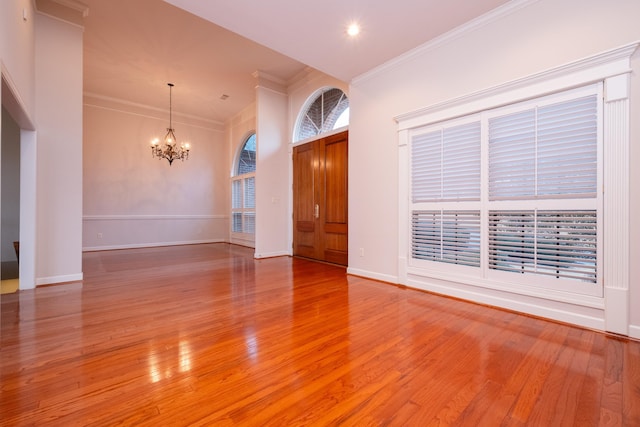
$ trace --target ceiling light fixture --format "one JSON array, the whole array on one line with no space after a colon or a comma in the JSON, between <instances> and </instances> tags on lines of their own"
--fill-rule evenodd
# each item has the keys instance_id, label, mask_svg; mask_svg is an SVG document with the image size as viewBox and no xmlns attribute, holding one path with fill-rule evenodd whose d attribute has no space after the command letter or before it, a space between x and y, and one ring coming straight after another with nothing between
<instances>
[{"instance_id":1,"label":"ceiling light fixture","mask_svg":"<svg viewBox=\"0 0 640 427\"><path fill-rule=\"evenodd\" d=\"M352 23L348 26L347 30L347 34L352 37L353 37L357 36L360 32L360 28L358 24L356 23Z\"/></svg>"},{"instance_id":2,"label":"ceiling light fixture","mask_svg":"<svg viewBox=\"0 0 640 427\"><path fill-rule=\"evenodd\" d=\"M152 157L158 157L158 159L167 159L170 165L171 165L174 160L179 159L182 161L188 159L190 148L190 143L182 143L178 146L173 127L172 126L172 100L171 95L174 84L168 83L170 94L170 119L169 128L167 128L167 132L163 140L155 137L151 142Z\"/></svg>"}]
</instances>

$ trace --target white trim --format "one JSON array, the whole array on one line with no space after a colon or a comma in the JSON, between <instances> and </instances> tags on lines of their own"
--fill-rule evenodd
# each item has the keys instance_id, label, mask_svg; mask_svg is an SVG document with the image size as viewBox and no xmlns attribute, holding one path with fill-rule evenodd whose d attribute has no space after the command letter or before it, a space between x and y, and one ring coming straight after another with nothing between
<instances>
[{"instance_id":1,"label":"white trim","mask_svg":"<svg viewBox=\"0 0 640 427\"><path fill-rule=\"evenodd\" d=\"M603 222L604 236L604 262L603 275L605 287L604 291L606 307L605 326L607 331L625 335L629 334L629 305L630 241L629 160L630 146L629 75L620 75L605 80L604 121L604 180L605 184L603 198L605 217Z\"/></svg>"},{"instance_id":2,"label":"white trim","mask_svg":"<svg viewBox=\"0 0 640 427\"><path fill-rule=\"evenodd\" d=\"M60 283L82 281L83 279L83 273L78 273L76 274L64 275L44 277L36 279L36 286L39 286Z\"/></svg>"},{"instance_id":3,"label":"white trim","mask_svg":"<svg viewBox=\"0 0 640 427\"><path fill-rule=\"evenodd\" d=\"M399 284L398 278L396 276L385 274L380 274L380 273L367 270L354 268L349 266L347 269L347 274L381 281L393 284Z\"/></svg>"},{"instance_id":4,"label":"white trim","mask_svg":"<svg viewBox=\"0 0 640 427\"><path fill-rule=\"evenodd\" d=\"M639 45L640 41L636 42L535 74L486 89L402 114L394 117L400 130L412 128L458 117L544 95L585 85L630 72L630 58Z\"/></svg>"},{"instance_id":5,"label":"white trim","mask_svg":"<svg viewBox=\"0 0 640 427\"><path fill-rule=\"evenodd\" d=\"M83 215L83 221L104 221L127 220L198 220L221 219L228 219L229 215Z\"/></svg>"},{"instance_id":6,"label":"white trim","mask_svg":"<svg viewBox=\"0 0 640 427\"><path fill-rule=\"evenodd\" d=\"M640 325L630 325L629 328L629 337L637 339L640 339Z\"/></svg>"},{"instance_id":7,"label":"white trim","mask_svg":"<svg viewBox=\"0 0 640 427\"><path fill-rule=\"evenodd\" d=\"M589 328L600 330L604 330L604 321L600 310L583 307L583 312L577 311L573 305L560 303L549 305L550 300L538 299L525 299L512 294L504 294L497 292L492 293L479 291L470 286L452 282L438 283L432 280L422 281L409 280L406 285L409 287L439 294L458 298L499 308L503 308L546 318L578 325Z\"/></svg>"},{"instance_id":8,"label":"white trim","mask_svg":"<svg viewBox=\"0 0 640 427\"><path fill-rule=\"evenodd\" d=\"M386 71L411 61L417 56L423 55L428 52L440 47L445 44L462 37L478 29L490 24L537 2L539 0L511 0L505 4L490 11L454 29L439 36L434 39L372 69L352 79L351 84L356 85L376 77L377 75L385 73Z\"/></svg>"},{"instance_id":9,"label":"white trim","mask_svg":"<svg viewBox=\"0 0 640 427\"><path fill-rule=\"evenodd\" d=\"M606 286L604 290L606 308L605 309L605 321L604 330L623 335L629 335L629 296L630 294L628 289L615 288Z\"/></svg>"},{"instance_id":10,"label":"white trim","mask_svg":"<svg viewBox=\"0 0 640 427\"><path fill-rule=\"evenodd\" d=\"M131 115L159 120L166 120L169 114L169 110L148 105L106 96L91 92L83 92L83 106L103 109ZM218 132L224 132L225 128L225 123L221 121L209 119L194 115L173 111L174 123Z\"/></svg>"},{"instance_id":11,"label":"white trim","mask_svg":"<svg viewBox=\"0 0 640 427\"><path fill-rule=\"evenodd\" d=\"M338 134L349 130L349 126L347 125L342 127L320 134L312 136L300 141L290 143L291 147L301 146L311 142Z\"/></svg>"},{"instance_id":12,"label":"white trim","mask_svg":"<svg viewBox=\"0 0 640 427\"><path fill-rule=\"evenodd\" d=\"M570 304L599 309L604 309L605 305L603 297L585 294L575 293L558 289L545 288L530 284L532 283L536 284L536 276L526 283L518 282L517 287L514 287L514 283L509 281L496 279L496 276L508 277L510 273L506 273L502 275L494 274L489 277L485 277L457 274L440 270L434 269L429 270L428 279L439 280L449 282L453 282L475 287L481 289L494 290L513 295L522 295L542 300L552 300ZM407 266L407 275L415 278L424 277L424 268L420 269L412 266ZM444 264L444 267L458 267Z\"/></svg>"},{"instance_id":13,"label":"white trim","mask_svg":"<svg viewBox=\"0 0 640 427\"><path fill-rule=\"evenodd\" d=\"M254 256L255 259L260 259L277 257L286 256L291 256L292 254L288 251L274 251L276 252L260 253L255 253Z\"/></svg>"},{"instance_id":14,"label":"white trim","mask_svg":"<svg viewBox=\"0 0 640 427\"><path fill-rule=\"evenodd\" d=\"M210 239L208 240L201 240L179 241L167 242L145 243L135 244L113 245L83 247L83 252L88 252L112 250L145 248L158 247L172 246L193 245L197 244L220 243L229 243L223 239Z\"/></svg>"}]
</instances>

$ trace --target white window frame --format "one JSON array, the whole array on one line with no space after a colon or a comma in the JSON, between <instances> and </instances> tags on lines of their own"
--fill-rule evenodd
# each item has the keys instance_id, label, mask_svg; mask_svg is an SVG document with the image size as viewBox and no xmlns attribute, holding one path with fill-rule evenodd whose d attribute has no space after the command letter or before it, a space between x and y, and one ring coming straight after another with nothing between
<instances>
[{"instance_id":1,"label":"white window frame","mask_svg":"<svg viewBox=\"0 0 640 427\"><path fill-rule=\"evenodd\" d=\"M255 132L250 132L242 141L235 157L233 165L233 175L230 180L231 212L229 224L230 238L231 243L255 248L255 223L256 219L255 196L256 174L255 171L238 175L240 157L247 142L251 137L255 135ZM254 191L254 206L247 206L245 198L247 183L253 179ZM243 231L239 232L234 230L234 219L235 215L242 215ZM245 230L245 219L249 216L253 216L254 229L252 233ZM239 202L239 206L234 206L234 185L239 185L241 196Z\"/></svg>"},{"instance_id":2,"label":"white window frame","mask_svg":"<svg viewBox=\"0 0 640 427\"><path fill-rule=\"evenodd\" d=\"M600 191L592 198L552 198L517 200L490 200L488 192L489 185L488 166L489 159L488 124L490 119L538 107L542 107L596 94L598 110L597 161L598 165L597 178L597 188L602 188L602 84L593 84L587 86L521 102L472 115L410 130L410 141L422 135L475 122L480 122L480 155L477 161L481 164L480 171L480 199L467 201L438 200L430 202L410 202L410 212L441 210L445 211L480 212L480 263L478 267L453 264L440 261L416 259L410 255L408 259L409 270L417 274L434 274L463 281L469 277L489 283L499 283L503 286L537 288L579 294L602 297L602 275L599 267L596 284L572 280L558 279L537 274L518 274L489 268L488 255L489 234L488 219L490 211L527 210L535 211L540 210L595 210L597 214L597 248L596 265L601 266L602 216L602 199ZM412 248L407 250L411 254Z\"/></svg>"},{"instance_id":3,"label":"white window frame","mask_svg":"<svg viewBox=\"0 0 640 427\"><path fill-rule=\"evenodd\" d=\"M397 116L399 157L399 197L398 282L409 286L496 305L628 335L629 321L629 199L629 80L631 57L640 43L636 42L514 81ZM515 103L596 83L604 83L602 184L597 190L602 193L603 215L600 215L602 223L602 259L598 262L604 287L602 296L586 295L552 289L522 285L516 288L508 282L459 273L431 271L411 265L409 248L410 238L410 197L409 144L412 131L417 128Z\"/></svg>"}]
</instances>

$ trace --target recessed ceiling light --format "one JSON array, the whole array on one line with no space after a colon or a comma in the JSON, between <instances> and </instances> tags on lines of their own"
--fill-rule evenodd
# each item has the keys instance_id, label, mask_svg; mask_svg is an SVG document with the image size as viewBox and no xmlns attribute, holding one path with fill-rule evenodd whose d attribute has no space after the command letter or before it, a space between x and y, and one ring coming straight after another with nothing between
<instances>
[{"instance_id":1,"label":"recessed ceiling light","mask_svg":"<svg viewBox=\"0 0 640 427\"><path fill-rule=\"evenodd\" d=\"M356 23L352 23L348 26L347 30L347 34L352 37L353 37L357 36L360 32L360 28L358 24Z\"/></svg>"}]
</instances>

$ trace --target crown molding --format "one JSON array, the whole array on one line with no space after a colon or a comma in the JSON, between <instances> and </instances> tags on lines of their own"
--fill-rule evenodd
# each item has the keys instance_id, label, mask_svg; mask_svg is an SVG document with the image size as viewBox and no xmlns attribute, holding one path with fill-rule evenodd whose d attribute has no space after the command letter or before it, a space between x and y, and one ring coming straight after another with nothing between
<instances>
[{"instance_id":1,"label":"crown molding","mask_svg":"<svg viewBox=\"0 0 640 427\"><path fill-rule=\"evenodd\" d=\"M269 89L277 93L286 94L286 90L287 82L280 78L260 70L252 72L252 76L256 79L256 88L260 87Z\"/></svg>"},{"instance_id":2,"label":"crown molding","mask_svg":"<svg viewBox=\"0 0 640 427\"><path fill-rule=\"evenodd\" d=\"M445 44L468 34L480 28L490 24L506 16L514 13L539 1L540 0L511 0L505 4L458 27L431 40L364 73L352 79L351 84L356 85L365 82L388 70L396 67L410 61L417 56L423 55L428 52L440 47Z\"/></svg>"},{"instance_id":3,"label":"crown molding","mask_svg":"<svg viewBox=\"0 0 640 427\"><path fill-rule=\"evenodd\" d=\"M84 27L84 18L88 17L89 9L87 5L77 0L35 0L36 11L39 13L80 27Z\"/></svg>"},{"instance_id":4,"label":"crown molding","mask_svg":"<svg viewBox=\"0 0 640 427\"><path fill-rule=\"evenodd\" d=\"M169 114L169 110L148 105L112 97L90 92L84 92L83 97L83 105L111 110L129 114L137 115L156 119L165 120ZM174 110L172 114L177 119L176 123L180 123L217 131L224 131L225 127L225 123L221 121L213 120L193 115L177 112Z\"/></svg>"},{"instance_id":5,"label":"crown molding","mask_svg":"<svg viewBox=\"0 0 640 427\"><path fill-rule=\"evenodd\" d=\"M402 129L413 127L418 122L429 116L429 121L433 122L455 116L465 115L492 108L532 96L538 96L556 91L593 83L611 77L631 72L631 57L640 45L640 40L626 45L612 49L534 74L462 96L395 116L395 121L400 124Z\"/></svg>"}]
</instances>

